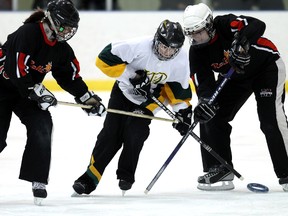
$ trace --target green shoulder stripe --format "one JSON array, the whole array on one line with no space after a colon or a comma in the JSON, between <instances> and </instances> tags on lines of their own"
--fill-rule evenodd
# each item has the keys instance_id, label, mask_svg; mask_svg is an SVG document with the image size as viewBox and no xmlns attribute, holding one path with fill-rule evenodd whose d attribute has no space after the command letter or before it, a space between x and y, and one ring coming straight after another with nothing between
<instances>
[{"instance_id":1,"label":"green shoulder stripe","mask_svg":"<svg viewBox=\"0 0 288 216\"><path fill-rule=\"evenodd\" d=\"M99 60L100 59L107 64L107 65L112 66L119 64L123 64L124 63L126 64L122 59L115 55L111 53L112 46L111 43L105 47L98 56Z\"/></svg>"}]
</instances>

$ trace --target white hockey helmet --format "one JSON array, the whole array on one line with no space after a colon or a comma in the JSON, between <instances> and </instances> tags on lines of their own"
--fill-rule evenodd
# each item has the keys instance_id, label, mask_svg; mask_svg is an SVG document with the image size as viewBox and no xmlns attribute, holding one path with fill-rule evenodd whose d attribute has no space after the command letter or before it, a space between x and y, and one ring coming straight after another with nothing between
<instances>
[{"instance_id":1,"label":"white hockey helmet","mask_svg":"<svg viewBox=\"0 0 288 216\"><path fill-rule=\"evenodd\" d=\"M199 3L199 4L187 6L184 12L183 20L184 34L190 38L191 45L198 45L203 43L208 42L215 36L215 30L213 27L213 14L209 7L205 4L203 3ZM196 39L192 36L203 31L204 30L206 30L208 38L205 40L200 42L195 40Z\"/></svg>"}]
</instances>

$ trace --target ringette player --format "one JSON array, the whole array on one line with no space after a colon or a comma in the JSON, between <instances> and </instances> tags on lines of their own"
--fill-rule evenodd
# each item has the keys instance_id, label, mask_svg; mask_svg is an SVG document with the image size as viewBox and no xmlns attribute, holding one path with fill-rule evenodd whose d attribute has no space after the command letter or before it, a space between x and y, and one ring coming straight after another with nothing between
<instances>
[{"instance_id":1,"label":"ringette player","mask_svg":"<svg viewBox=\"0 0 288 216\"><path fill-rule=\"evenodd\" d=\"M53 123L48 107L57 105L57 100L53 94L41 83L47 73L51 72L59 85L66 91L73 95L78 103L91 104L93 108L84 110L90 115L101 115L105 110L100 98L89 90L79 73L80 69L79 64L72 49L66 41L74 36L78 28L79 16L78 12L70 0L53 0L48 4L46 13L41 10L34 11L17 30L8 36L7 40L0 50L0 153L6 146L7 133L9 129L12 113L16 114L27 129L27 141L23 155L19 178L31 182L36 204L40 204L42 198L47 198L46 186L48 183L51 155L51 142Z\"/></svg>"},{"instance_id":2,"label":"ringette player","mask_svg":"<svg viewBox=\"0 0 288 216\"><path fill-rule=\"evenodd\" d=\"M288 191L288 124L284 110L285 90L285 81L286 73L285 66L276 47L273 42L263 36L266 27L264 22L256 18L231 14L214 17L208 5L202 3L194 5L187 6L184 12L183 22L185 35L190 39L191 44L189 54L191 77L196 87L199 102L194 111L194 118L200 122L200 137L230 164L233 165L230 143L230 135L233 127L229 124L249 97L254 94L257 104L257 110L261 129L265 136L276 176L279 178L279 184L283 186L284 191ZM205 150L201 149L203 165L203 169L206 174L198 178L198 188L204 190L227 190L235 188L232 181L234 177L231 172L220 165L218 161ZM222 74L226 74L231 67L236 71L221 92L216 100L217 104L212 106L207 104L207 99L211 96L217 85L223 79ZM214 72L218 73L218 79L215 80ZM224 183L216 186L216 182Z\"/></svg>"},{"instance_id":3,"label":"ringette player","mask_svg":"<svg viewBox=\"0 0 288 216\"><path fill-rule=\"evenodd\" d=\"M109 108L144 114L153 116L160 109L148 95L152 94L162 102L169 103L173 109L184 121L173 125L181 134L186 132L191 122L192 107L190 103L192 95L189 83L189 65L187 53L182 48L185 38L181 25L175 22L164 20L158 28L154 36L150 36L121 41L112 43L106 46L98 56L96 63L97 67L104 73L110 77L114 77L116 80L112 90L108 106ZM119 186L121 190L125 191L130 189L135 181L135 173L140 153L145 141L148 137L150 132L149 127L151 120L108 113L105 120L103 129L99 133L87 170L75 182L73 187L77 194L89 194L94 191L101 179L105 169L117 152L122 148L118 163L118 167L116 173L119 180Z\"/></svg>"}]
</instances>

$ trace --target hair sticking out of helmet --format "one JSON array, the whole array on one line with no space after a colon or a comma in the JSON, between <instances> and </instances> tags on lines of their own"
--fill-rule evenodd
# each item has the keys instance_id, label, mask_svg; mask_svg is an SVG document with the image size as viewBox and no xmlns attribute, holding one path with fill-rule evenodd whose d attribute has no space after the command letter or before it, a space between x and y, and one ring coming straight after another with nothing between
<instances>
[{"instance_id":1,"label":"hair sticking out of helmet","mask_svg":"<svg viewBox=\"0 0 288 216\"><path fill-rule=\"evenodd\" d=\"M72 38L75 34L77 32L79 20L80 20L78 11L77 10L73 3L69 0L53 0L48 3L47 8L46 17L49 21L52 29L55 33L57 41L61 42L62 41L66 41Z\"/></svg>"},{"instance_id":2,"label":"hair sticking out of helmet","mask_svg":"<svg viewBox=\"0 0 288 216\"><path fill-rule=\"evenodd\" d=\"M199 4L187 6L184 12L183 21L184 30L184 34L188 37L189 37L191 45L195 45L196 46L208 44L208 43L215 35L215 30L213 26L213 16L212 12L208 6L203 3L199 3Z\"/></svg>"},{"instance_id":3,"label":"hair sticking out of helmet","mask_svg":"<svg viewBox=\"0 0 288 216\"><path fill-rule=\"evenodd\" d=\"M154 37L153 46L153 50L154 52L157 56L159 60L165 61L169 60L173 58L178 54L180 50L183 45L185 38L181 25L177 22L172 22L168 20L163 20L165 21L162 21L157 30Z\"/></svg>"}]
</instances>

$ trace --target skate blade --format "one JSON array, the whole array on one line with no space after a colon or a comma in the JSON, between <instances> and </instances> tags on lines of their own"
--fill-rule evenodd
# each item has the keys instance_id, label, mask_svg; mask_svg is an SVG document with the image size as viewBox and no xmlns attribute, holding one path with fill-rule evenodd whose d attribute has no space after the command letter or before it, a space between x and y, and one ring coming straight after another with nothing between
<instances>
[{"instance_id":1,"label":"skate blade","mask_svg":"<svg viewBox=\"0 0 288 216\"><path fill-rule=\"evenodd\" d=\"M124 198L126 191L126 190L122 190L122 195Z\"/></svg>"},{"instance_id":2,"label":"skate blade","mask_svg":"<svg viewBox=\"0 0 288 216\"><path fill-rule=\"evenodd\" d=\"M73 197L91 197L91 195L87 194L79 194L76 192L75 192L70 196Z\"/></svg>"},{"instance_id":3,"label":"skate blade","mask_svg":"<svg viewBox=\"0 0 288 216\"><path fill-rule=\"evenodd\" d=\"M221 182L217 182L213 184L207 184L199 183L197 187L199 190L210 191L222 191L233 190L235 188L233 182L231 181L219 181Z\"/></svg>"},{"instance_id":4,"label":"skate blade","mask_svg":"<svg viewBox=\"0 0 288 216\"><path fill-rule=\"evenodd\" d=\"M288 184L282 184L283 190L283 191L288 192Z\"/></svg>"},{"instance_id":5,"label":"skate blade","mask_svg":"<svg viewBox=\"0 0 288 216\"><path fill-rule=\"evenodd\" d=\"M42 204L42 202L44 198L34 197L34 204L38 206L41 206Z\"/></svg>"}]
</instances>

